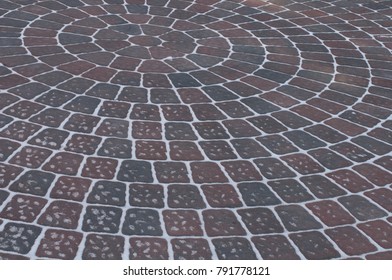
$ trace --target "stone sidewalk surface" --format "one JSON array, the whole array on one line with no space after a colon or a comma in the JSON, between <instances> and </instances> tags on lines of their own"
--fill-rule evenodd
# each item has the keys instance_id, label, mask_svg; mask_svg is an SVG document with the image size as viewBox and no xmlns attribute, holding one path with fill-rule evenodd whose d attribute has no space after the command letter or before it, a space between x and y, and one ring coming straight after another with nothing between
<instances>
[{"instance_id":1,"label":"stone sidewalk surface","mask_svg":"<svg viewBox=\"0 0 392 280\"><path fill-rule=\"evenodd\" d=\"M392 259L392 18L392 1L344 0L78 0L0 0L0 259L338 259Z\"/></svg>"}]
</instances>

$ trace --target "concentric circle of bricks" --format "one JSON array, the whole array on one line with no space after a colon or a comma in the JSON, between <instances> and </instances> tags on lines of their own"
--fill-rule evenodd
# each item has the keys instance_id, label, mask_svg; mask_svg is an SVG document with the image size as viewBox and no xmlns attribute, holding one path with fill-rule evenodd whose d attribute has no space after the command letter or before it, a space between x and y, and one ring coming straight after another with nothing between
<instances>
[{"instance_id":1,"label":"concentric circle of bricks","mask_svg":"<svg viewBox=\"0 0 392 280\"><path fill-rule=\"evenodd\" d=\"M392 124L391 1L201 0L0 0L0 259L50 258L63 259L323 259L344 258L392 259Z\"/></svg>"}]
</instances>

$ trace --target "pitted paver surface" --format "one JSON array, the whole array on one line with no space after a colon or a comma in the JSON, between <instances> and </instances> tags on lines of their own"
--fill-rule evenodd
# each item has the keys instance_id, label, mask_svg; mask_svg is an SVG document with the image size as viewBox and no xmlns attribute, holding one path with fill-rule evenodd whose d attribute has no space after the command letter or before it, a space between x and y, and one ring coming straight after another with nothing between
<instances>
[{"instance_id":1,"label":"pitted paver surface","mask_svg":"<svg viewBox=\"0 0 392 280\"><path fill-rule=\"evenodd\" d=\"M0 259L325 259L392 259L392 29L392 1L217 0L0 0Z\"/></svg>"}]
</instances>

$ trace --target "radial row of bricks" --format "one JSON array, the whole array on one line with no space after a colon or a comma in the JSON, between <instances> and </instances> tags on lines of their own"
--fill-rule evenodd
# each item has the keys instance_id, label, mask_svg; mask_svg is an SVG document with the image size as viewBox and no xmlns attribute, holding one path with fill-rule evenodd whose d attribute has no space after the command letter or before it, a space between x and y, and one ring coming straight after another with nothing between
<instances>
[{"instance_id":1,"label":"radial row of bricks","mask_svg":"<svg viewBox=\"0 0 392 280\"><path fill-rule=\"evenodd\" d=\"M379 1L211 0L20 0L10 1L0 0L0 259L26 258L91 259L320 259L347 258L392 259L392 120L391 1Z\"/></svg>"}]
</instances>

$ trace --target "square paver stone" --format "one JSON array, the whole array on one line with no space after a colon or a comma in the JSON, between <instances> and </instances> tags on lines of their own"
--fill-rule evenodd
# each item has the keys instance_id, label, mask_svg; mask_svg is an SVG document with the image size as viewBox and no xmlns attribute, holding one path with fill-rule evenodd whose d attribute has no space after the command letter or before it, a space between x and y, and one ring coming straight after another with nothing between
<instances>
[{"instance_id":1,"label":"square paver stone","mask_svg":"<svg viewBox=\"0 0 392 280\"><path fill-rule=\"evenodd\" d=\"M140 182L151 183L153 182L152 173L152 168L151 163L150 163L146 161L124 160L121 165L117 177L117 179L121 181L132 182Z\"/></svg>"},{"instance_id":2,"label":"square paver stone","mask_svg":"<svg viewBox=\"0 0 392 280\"><path fill-rule=\"evenodd\" d=\"M340 254L322 233L315 231L311 231L307 232L294 233L289 235L290 239L294 241L294 242L298 247L301 252L307 259L314 260L331 259L340 257Z\"/></svg>"},{"instance_id":3,"label":"square paver stone","mask_svg":"<svg viewBox=\"0 0 392 280\"><path fill-rule=\"evenodd\" d=\"M117 233L119 230L121 217L122 215L122 209L114 207L98 206L87 206L85 214L83 220L83 225L82 229L85 231L92 232Z\"/></svg>"},{"instance_id":4,"label":"square paver stone","mask_svg":"<svg viewBox=\"0 0 392 280\"><path fill-rule=\"evenodd\" d=\"M165 138L168 140L197 140L197 137L190 124L186 123L172 122L168 122L166 123L165 124Z\"/></svg>"},{"instance_id":5,"label":"square paver stone","mask_svg":"<svg viewBox=\"0 0 392 280\"><path fill-rule=\"evenodd\" d=\"M336 197L341 196L348 193L344 190L327 178L323 176L319 175L309 175L311 176L301 177L300 179L304 184L312 193L314 195L318 198L322 199Z\"/></svg>"},{"instance_id":6,"label":"square paver stone","mask_svg":"<svg viewBox=\"0 0 392 280\"><path fill-rule=\"evenodd\" d=\"M212 259L212 254L207 240L200 238L185 238L183 239L172 239L171 242L174 254L174 260L208 260Z\"/></svg>"},{"instance_id":7,"label":"square paver stone","mask_svg":"<svg viewBox=\"0 0 392 280\"><path fill-rule=\"evenodd\" d=\"M270 153L264 148L255 140L250 138L242 138L238 139L234 139L230 141L233 146L236 150L240 157L246 159L260 157L265 157L270 156Z\"/></svg>"},{"instance_id":8,"label":"square paver stone","mask_svg":"<svg viewBox=\"0 0 392 280\"><path fill-rule=\"evenodd\" d=\"M165 260L169 259L168 252L168 247L167 240L160 238L140 238L136 237L130 239L130 260Z\"/></svg>"},{"instance_id":9,"label":"square paver stone","mask_svg":"<svg viewBox=\"0 0 392 280\"><path fill-rule=\"evenodd\" d=\"M6 202L6 200L8 197L9 196L9 192L4 190L0 190L0 207L5 200Z\"/></svg>"},{"instance_id":10,"label":"square paver stone","mask_svg":"<svg viewBox=\"0 0 392 280\"><path fill-rule=\"evenodd\" d=\"M54 227L59 227L67 229L75 229L78 227L78 223L81 212L83 208L82 204L72 202L64 201L56 200L58 201L52 201L45 211L38 220L38 223L44 225Z\"/></svg>"},{"instance_id":11,"label":"square paver stone","mask_svg":"<svg viewBox=\"0 0 392 280\"><path fill-rule=\"evenodd\" d=\"M98 179L113 179L115 175L118 162L117 160L105 158L93 157L89 157L91 158L87 158L82 171L82 176Z\"/></svg>"},{"instance_id":12,"label":"square paver stone","mask_svg":"<svg viewBox=\"0 0 392 280\"><path fill-rule=\"evenodd\" d=\"M252 241L260 253L263 259L268 260L293 260L300 259L294 248L290 242L285 236L279 235L268 235L266 236L258 236L252 237Z\"/></svg>"},{"instance_id":13,"label":"square paver stone","mask_svg":"<svg viewBox=\"0 0 392 280\"><path fill-rule=\"evenodd\" d=\"M190 181L188 175L187 169L185 164L180 162L155 162L154 165L155 171L157 178L160 183L189 183Z\"/></svg>"},{"instance_id":14,"label":"square paver stone","mask_svg":"<svg viewBox=\"0 0 392 280\"><path fill-rule=\"evenodd\" d=\"M54 108L50 108L41 112L30 119L32 122L44 125L51 127L60 127L63 122L70 114L69 112L62 110Z\"/></svg>"},{"instance_id":15,"label":"square paver stone","mask_svg":"<svg viewBox=\"0 0 392 280\"><path fill-rule=\"evenodd\" d=\"M186 185L174 184L168 186L168 206L171 208L187 208L200 209L205 208L206 205L204 201L199 188L193 185Z\"/></svg>"},{"instance_id":16,"label":"square paver stone","mask_svg":"<svg viewBox=\"0 0 392 280\"><path fill-rule=\"evenodd\" d=\"M50 198L56 198L68 200L79 201L83 201L87 192L88 192L91 184L91 180L77 177L60 176L56 182L50 194Z\"/></svg>"},{"instance_id":17,"label":"square paver stone","mask_svg":"<svg viewBox=\"0 0 392 280\"><path fill-rule=\"evenodd\" d=\"M30 258L20 255L5 253L0 253L0 260L30 260Z\"/></svg>"},{"instance_id":18,"label":"square paver stone","mask_svg":"<svg viewBox=\"0 0 392 280\"><path fill-rule=\"evenodd\" d=\"M372 203L364 197L357 195L348 196L337 199L350 213L360 221L364 221L372 219L375 219L383 217L387 215L387 213L376 205Z\"/></svg>"},{"instance_id":19,"label":"square paver stone","mask_svg":"<svg viewBox=\"0 0 392 280\"><path fill-rule=\"evenodd\" d=\"M256 169L254 165L250 162L242 160L237 160L239 161L229 161L222 163L226 171L233 181L237 182L252 181L257 181L262 180L262 176L260 174Z\"/></svg>"},{"instance_id":20,"label":"square paver stone","mask_svg":"<svg viewBox=\"0 0 392 280\"><path fill-rule=\"evenodd\" d=\"M22 254L27 254L31 249L42 230L41 228L33 225L29 225L10 222L5 225L3 230L0 233L0 248L1 250L14 252Z\"/></svg>"},{"instance_id":21,"label":"square paver stone","mask_svg":"<svg viewBox=\"0 0 392 280\"><path fill-rule=\"evenodd\" d=\"M269 187L262 183L254 182L247 182L245 183L241 183L237 185L238 188L242 196L242 198L247 206L261 206L276 205L281 203L280 199L273 193Z\"/></svg>"},{"instance_id":22,"label":"square paver stone","mask_svg":"<svg viewBox=\"0 0 392 280\"><path fill-rule=\"evenodd\" d=\"M40 132L30 140L29 141L28 143L31 144L58 150L67 138L69 134L68 132L61 130L49 128Z\"/></svg>"},{"instance_id":23,"label":"square paver stone","mask_svg":"<svg viewBox=\"0 0 392 280\"><path fill-rule=\"evenodd\" d=\"M378 188L380 189L372 190L365 192L365 195L370 198L379 205L383 207L386 210L390 212L392 212L392 190L391 190L387 188Z\"/></svg>"},{"instance_id":24,"label":"square paver stone","mask_svg":"<svg viewBox=\"0 0 392 280\"><path fill-rule=\"evenodd\" d=\"M193 210L164 210L163 213L163 217L167 233L171 236L199 236L203 235L203 231L201 227L201 223L200 218L197 212Z\"/></svg>"},{"instance_id":25,"label":"square paver stone","mask_svg":"<svg viewBox=\"0 0 392 280\"><path fill-rule=\"evenodd\" d=\"M82 259L89 260L122 260L122 254L124 250L124 245L125 241L124 237L119 236L96 234L89 234L86 239L82 256Z\"/></svg>"},{"instance_id":26,"label":"square paver stone","mask_svg":"<svg viewBox=\"0 0 392 280\"><path fill-rule=\"evenodd\" d=\"M132 125L132 137L136 139L150 139L157 140L162 139L162 128L160 123L158 122L135 121L134 121Z\"/></svg>"},{"instance_id":27,"label":"square paver stone","mask_svg":"<svg viewBox=\"0 0 392 280\"><path fill-rule=\"evenodd\" d=\"M151 184L129 184L129 202L131 206L148 207L159 208L163 208L165 204L164 203L164 191L163 186L159 185Z\"/></svg>"},{"instance_id":28,"label":"square paver stone","mask_svg":"<svg viewBox=\"0 0 392 280\"><path fill-rule=\"evenodd\" d=\"M17 192L28 193L40 196L44 196L47 192L52 183L55 178L55 174L34 170L32 170L25 173L17 180L10 186L10 190Z\"/></svg>"},{"instance_id":29,"label":"square paver stone","mask_svg":"<svg viewBox=\"0 0 392 280\"><path fill-rule=\"evenodd\" d=\"M360 255L371 252L376 251L376 248L360 231L353 227L346 226L344 227L335 228L331 229L327 229L325 232L346 254L351 255Z\"/></svg>"},{"instance_id":30,"label":"square paver stone","mask_svg":"<svg viewBox=\"0 0 392 280\"><path fill-rule=\"evenodd\" d=\"M195 128L199 134L202 138L208 140L229 139L230 137L223 126L220 123L216 122L199 122L193 124Z\"/></svg>"},{"instance_id":31,"label":"square paver stone","mask_svg":"<svg viewBox=\"0 0 392 280\"><path fill-rule=\"evenodd\" d=\"M81 155L64 152L60 152L56 154L43 166L43 170L50 171L56 173L68 175L76 175L79 169L79 167L83 159Z\"/></svg>"},{"instance_id":32,"label":"square paver stone","mask_svg":"<svg viewBox=\"0 0 392 280\"><path fill-rule=\"evenodd\" d=\"M306 209L299 205L282 205L275 208L278 214L287 230L292 231L319 229L323 227Z\"/></svg>"},{"instance_id":33,"label":"square paver stone","mask_svg":"<svg viewBox=\"0 0 392 280\"><path fill-rule=\"evenodd\" d=\"M97 181L88 196L87 201L89 203L101 204L119 206L124 206L125 204L126 188L126 184L120 182L106 181Z\"/></svg>"},{"instance_id":34,"label":"square paver stone","mask_svg":"<svg viewBox=\"0 0 392 280\"><path fill-rule=\"evenodd\" d=\"M328 178L329 177L342 187L353 193L355 193L374 188L374 186L366 180L354 172L350 170L346 169L341 169L327 174Z\"/></svg>"},{"instance_id":35,"label":"square paver stone","mask_svg":"<svg viewBox=\"0 0 392 280\"><path fill-rule=\"evenodd\" d=\"M371 260L390 260L392 257L392 251L384 251L386 252L382 252L371 254L366 255L366 259Z\"/></svg>"},{"instance_id":36,"label":"square paver stone","mask_svg":"<svg viewBox=\"0 0 392 280\"><path fill-rule=\"evenodd\" d=\"M202 189L208 203L212 207L216 208L237 207L241 207L242 205L238 194L232 185L226 184L215 184L211 185L202 185Z\"/></svg>"},{"instance_id":37,"label":"square paver stone","mask_svg":"<svg viewBox=\"0 0 392 280\"><path fill-rule=\"evenodd\" d=\"M79 134L73 134L69 140L68 141L65 149L68 151L76 153L80 153L90 155L94 154L98 147L101 141L102 141L100 137L93 136L89 135Z\"/></svg>"},{"instance_id":38,"label":"square paver stone","mask_svg":"<svg viewBox=\"0 0 392 280\"><path fill-rule=\"evenodd\" d=\"M242 236L246 234L245 230L243 228L235 215L232 211L223 209L221 210L206 210L202 213L205 225L205 229L208 236L218 236L237 235Z\"/></svg>"},{"instance_id":39,"label":"square paver stone","mask_svg":"<svg viewBox=\"0 0 392 280\"><path fill-rule=\"evenodd\" d=\"M193 142L189 141L170 141L169 145L170 147L170 156L171 160L190 161L204 160L204 157L201 152L197 145Z\"/></svg>"},{"instance_id":40,"label":"square paver stone","mask_svg":"<svg viewBox=\"0 0 392 280\"><path fill-rule=\"evenodd\" d=\"M325 224L330 227L335 226L347 224L351 224L355 223L355 218L349 214L340 204L334 201L330 200L322 200L324 201L319 201L306 204L307 208L308 208Z\"/></svg>"},{"instance_id":41,"label":"square paver stone","mask_svg":"<svg viewBox=\"0 0 392 280\"><path fill-rule=\"evenodd\" d=\"M30 168L36 168L40 167L43 163L52 153L52 151L46 149L34 147L32 146L26 146L28 147L24 147L17 153L11 158L10 163Z\"/></svg>"},{"instance_id":42,"label":"square paver stone","mask_svg":"<svg viewBox=\"0 0 392 280\"><path fill-rule=\"evenodd\" d=\"M374 220L376 221L371 221L364 223L359 224L358 227L369 236L382 247L386 249L391 249L392 247L392 242L390 238L387 238L391 235L392 229L392 228L391 224L385 221L381 220Z\"/></svg>"},{"instance_id":43,"label":"square paver stone","mask_svg":"<svg viewBox=\"0 0 392 280\"><path fill-rule=\"evenodd\" d=\"M241 217L243 222L251 233L254 234L278 233L281 233L285 230L274 214L271 209L259 207L255 208L242 209L238 210L238 213Z\"/></svg>"},{"instance_id":44,"label":"square paver stone","mask_svg":"<svg viewBox=\"0 0 392 280\"><path fill-rule=\"evenodd\" d=\"M236 159L237 157L234 152L233 148L225 141L200 141L200 145L203 150L207 156L210 160L221 160Z\"/></svg>"},{"instance_id":45,"label":"square paver stone","mask_svg":"<svg viewBox=\"0 0 392 280\"><path fill-rule=\"evenodd\" d=\"M262 144L269 150L274 153L279 155L284 154L292 153L298 151L298 149L285 138L283 136L277 135L268 135L266 136L258 137L257 140L258 141ZM270 156L269 155L266 151L267 155L264 154L266 153L260 155L260 157ZM254 152L253 149L248 152L251 154Z\"/></svg>"},{"instance_id":46,"label":"square paver stone","mask_svg":"<svg viewBox=\"0 0 392 280\"><path fill-rule=\"evenodd\" d=\"M193 180L197 183L223 183L228 182L228 180L222 171L217 163L211 162L193 162L192 164L191 162L191 167Z\"/></svg>"},{"instance_id":47,"label":"square paver stone","mask_svg":"<svg viewBox=\"0 0 392 280\"><path fill-rule=\"evenodd\" d=\"M59 230L49 229L45 233L45 235L41 241L37 250L36 254L38 257L42 257L60 259L70 260L74 259L76 255L79 248L79 244L81 243L83 235L78 232Z\"/></svg>"},{"instance_id":48,"label":"square paver stone","mask_svg":"<svg viewBox=\"0 0 392 280\"><path fill-rule=\"evenodd\" d=\"M155 105L147 104L135 104L132 108L132 110L130 114L130 119L135 120L142 120L159 121L161 120L159 106Z\"/></svg>"},{"instance_id":49,"label":"square paver stone","mask_svg":"<svg viewBox=\"0 0 392 280\"><path fill-rule=\"evenodd\" d=\"M257 259L255 254L250 243L247 239L239 237L234 237L232 238L227 238L213 239L213 243L215 247L216 252L220 260L253 260Z\"/></svg>"},{"instance_id":50,"label":"square paver stone","mask_svg":"<svg viewBox=\"0 0 392 280\"><path fill-rule=\"evenodd\" d=\"M131 158L132 156L132 141L126 139L110 138L106 138L103 143L101 147L98 151L98 155L101 156L119 158L124 159Z\"/></svg>"},{"instance_id":51,"label":"square paver stone","mask_svg":"<svg viewBox=\"0 0 392 280\"><path fill-rule=\"evenodd\" d=\"M314 199L312 195L297 181L293 179L286 179L284 180L280 180L272 181L268 183L272 188L280 197L283 200L288 203L298 203L307 201L312 200Z\"/></svg>"},{"instance_id":52,"label":"square paver stone","mask_svg":"<svg viewBox=\"0 0 392 280\"><path fill-rule=\"evenodd\" d=\"M114 119L105 119L101 124L96 131L96 134L99 135L111 137L126 138L128 137L129 126L129 122L124 120Z\"/></svg>"},{"instance_id":53,"label":"square paver stone","mask_svg":"<svg viewBox=\"0 0 392 280\"><path fill-rule=\"evenodd\" d=\"M20 144L16 142L4 139L0 139L0 161L4 161L17 150L20 146Z\"/></svg>"},{"instance_id":54,"label":"square paver stone","mask_svg":"<svg viewBox=\"0 0 392 280\"><path fill-rule=\"evenodd\" d=\"M43 207L46 205L47 201L46 199L39 197L23 195L14 195L11 200L4 208L0 213L0 217L7 219L20 221L27 222L33 222L39 214Z\"/></svg>"},{"instance_id":55,"label":"square paver stone","mask_svg":"<svg viewBox=\"0 0 392 280\"><path fill-rule=\"evenodd\" d=\"M64 126L65 129L77 132L86 133L91 133L95 127L99 122L100 118L89 115L77 114L73 114L68 120Z\"/></svg>"}]
</instances>

